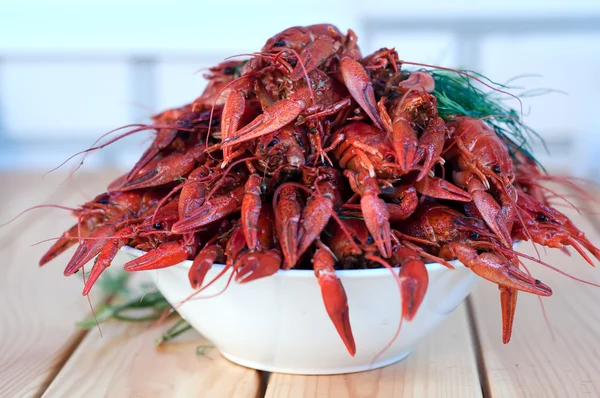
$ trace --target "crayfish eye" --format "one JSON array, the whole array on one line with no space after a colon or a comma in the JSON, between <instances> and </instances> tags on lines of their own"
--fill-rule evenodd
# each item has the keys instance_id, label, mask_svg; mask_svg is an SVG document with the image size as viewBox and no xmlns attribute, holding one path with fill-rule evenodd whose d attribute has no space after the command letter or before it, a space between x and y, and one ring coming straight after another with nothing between
<instances>
[{"instance_id":1,"label":"crayfish eye","mask_svg":"<svg viewBox=\"0 0 600 398\"><path fill-rule=\"evenodd\" d=\"M163 222L158 222L156 223L152 226L156 229L162 229L163 227Z\"/></svg>"},{"instance_id":2,"label":"crayfish eye","mask_svg":"<svg viewBox=\"0 0 600 398\"><path fill-rule=\"evenodd\" d=\"M494 165L492 168L492 170L494 173L499 174L501 171L501 169L499 165Z\"/></svg>"},{"instance_id":3,"label":"crayfish eye","mask_svg":"<svg viewBox=\"0 0 600 398\"><path fill-rule=\"evenodd\" d=\"M274 146L278 143L278 140L277 139L273 139L267 146L269 148L273 147Z\"/></svg>"},{"instance_id":4,"label":"crayfish eye","mask_svg":"<svg viewBox=\"0 0 600 398\"><path fill-rule=\"evenodd\" d=\"M109 202L108 198L100 198L102 199L98 200L98 203L101 204L109 204Z\"/></svg>"},{"instance_id":5,"label":"crayfish eye","mask_svg":"<svg viewBox=\"0 0 600 398\"><path fill-rule=\"evenodd\" d=\"M227 68L224 68L223 72L225 73L223 74L229 75L233 75L235 72L235 68L230 67L225 67Z\"/></svg>"},{"instance_id":6,"label":"crayfish eye","mask_svg":"<svg viewBox=\"0 0 600 398\"><path fill-rule=\"evenodd\" d=\"M272 46L277 47L282 47L286 45L284 41L281 40L277 42Z\"/></svg>"},{"instance_id":7,"label":"crayfish eye","mask_svg":"<svg viewBox=\"0 0 600 398\"><path fill-rule=\"evenodd\" d=\"M538 221L546 221L547 219L547 217L543 214L539 214L537 217Z\"/></svg>"},{"instance_id":8,"label":"crayfish eye","mask_svg":"<svg viewBox=\"0 0 600 398\"><path fill-rule=\"evenodd\" d=\"M193 125L190 121L186 120L181 120L175 123L177 124L177 125L184 128L189 128L193 127Z\"/></svg>"},{"instance_id":9,"label":"crayfish eye","mask_svg":"<svg viewBox=\"0 0 600 398\"><path fill-rule=\"evenodd\" d=\"M479 234L477 233L471 233L469 237L471 238L469 239L477 239L479 238Z\"/></svg>"},{"instance_id":10,"label":"crayfish eye","mask_svg":"<svg viewBox=\"0 0 600 398\"><path fill-rule=\"evenodd\" d=\"M374 238L373 240L372 236L368 236L367 240L366 241L367 244L373 244L374 242Z\"/></svg>"},{"instance_id":11,"label":"crayfish eye","mask_svg":"<svg viewBox=\"0 0 600 398\"><path fill-rule=\"evenodd\" d=\"M289 63L292 67L295 67L297 63L297 62L296 60L290 60Z\"/></svg>"},{"instance_id":12,"label":"crayfish eye","mask_svg":"<svg viewBox=\"0 0 600 398\"><path fill-rule=\"evenodd\" d=\"M268 191L268 186L266 182L265 181L261 181L260 186L261 192L262 194L266 194Z\"/></svg>"}]
</instances>

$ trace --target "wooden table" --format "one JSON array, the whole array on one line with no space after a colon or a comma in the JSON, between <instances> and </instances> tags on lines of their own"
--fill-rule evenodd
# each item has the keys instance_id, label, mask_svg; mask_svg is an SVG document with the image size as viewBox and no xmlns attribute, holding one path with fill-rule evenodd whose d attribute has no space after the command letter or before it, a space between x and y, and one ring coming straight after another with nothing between
<instances>
[{"instance_id":1,"label":"wooden table","mask_svg":"<svg viewBox=\"0 0 600 398\"><path fill-rule=\"evenodd\" d=\"M399 363L375 371L335 376L295 376L260 372L238 366L223 359L214 348L206 350L206 356L196 356L196 347L209 343L193 331L157 350L154 341L168 325L152 329L143 324L106 323L102 327L102 337L97 329L86 331L74 327L76 322L89 315L89 303L81 294L81 280L76 276L65 278L62 274L67 255L40 269L36 263L48 245L31 246L34 242L58 235L74 221L64 211L44 209L30 212L8 226L0 228L0 293L0 396L89 397L105 396L166 397L208 396L213 397L327 397L424 397L428 396L451 397L600 397L600 289L574 281L534 264L528 268L554 289L554 297L543 299L548 325L537 297L520 294L512 342L506 346L501 343L498 288L482 281L467 301L420 343L409 357ZM65 174L52 174L43 179L40 175L0 174L0 223L27 207L42 203L78 204L98 194L117 173L79 174L61 186ZM543 259L583 279L600 283L600 271L589 266L577 255L569 257L556 249L543 254ZM600 243L600 223L592 216L564 209L594 242ZM525 245L521 250L535 256L533 247ZM97 295L90 300L97 304L104 299Z\"/></svg>"}]
</instances>

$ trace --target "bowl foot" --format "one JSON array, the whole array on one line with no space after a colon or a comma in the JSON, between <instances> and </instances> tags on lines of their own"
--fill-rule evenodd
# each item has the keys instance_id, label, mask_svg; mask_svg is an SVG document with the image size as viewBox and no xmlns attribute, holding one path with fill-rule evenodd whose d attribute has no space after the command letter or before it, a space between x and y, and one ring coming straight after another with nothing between
<instances>
[{"instance_id":1,"label":"bowl foot","mask_svg":"<svg viewBox=\"0 0 600 398\"><path fill-rule=\"evenodd\" d=\"M262 363L238 357L222 351L221 354L230 361L239 365L250 368L263 371L288 374L309 375L327 375L351 373L367 371L376 369L393 364L402 360L410 354L410 350L392 358L384 361L380 361L373 364L369 364L335 368L290 368L277 366L276 364Z\"/></svg>"}]
</instances>

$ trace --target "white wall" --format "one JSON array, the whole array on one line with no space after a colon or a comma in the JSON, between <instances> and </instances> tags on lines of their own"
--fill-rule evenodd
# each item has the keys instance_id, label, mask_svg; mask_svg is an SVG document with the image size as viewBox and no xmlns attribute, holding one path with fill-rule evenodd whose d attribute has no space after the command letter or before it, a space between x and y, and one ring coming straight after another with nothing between
<instances>
[{"instance_id":1,"label":"white wall","mask_svg":"<svg viewBox=\"0 0 600 398\"><path fill-rule=\"evenodd\" d=\"M595 115L600 87L600 1L511 1L497 2L469 1L390 2L381 0L357 1L250 2L235 1L202 3L189 1L42 1L22 0L17 2L0 2L0 169L33 168L46 170L58 164L71 154L88 146L101 134L123 124L142 121L153 112L190 101L200 93L204 85L200 69L216 63L230 55L258 50L267 38L288 26L327 22L356 30L364 54L383 46L396 47L402 59L475 69L500 83L518 75L535 74L540 76L521 79L515 83L531 88L548 88L566 92L525 99L526 120L546 138L553 156L538 152L545 164L587 176L597 170L593 159L600 154L600 119ZM87 164L96 167L110 165L124 168L130 166L151 136L141 133L91 156Z\"/></svg>"}]
</instances>

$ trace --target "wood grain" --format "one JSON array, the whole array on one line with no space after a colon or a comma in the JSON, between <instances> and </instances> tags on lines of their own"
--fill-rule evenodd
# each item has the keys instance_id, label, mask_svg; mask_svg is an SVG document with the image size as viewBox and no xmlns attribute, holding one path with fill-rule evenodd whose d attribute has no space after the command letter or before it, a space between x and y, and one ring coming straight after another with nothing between
<instances>
[{"instance_id":1,"label":"wood grain","mask_svg":"<svg viewBox=\"0 0 600 398\"><path fill-rule=\"evenodd\" d=\"M196 355L196 347L211 344L196 332L192 330L157 349L155 341L173 322L153 328L147 323L137 324L115 323L102 325L103 338L96 329L88 334L45 393L44 397L180 397L256 397L260 387L260 377L257 371L241 367L226 360L213 348L206 349L205 353L209 358Z\"/></svg>"},{"instance_id":2,"label":"wood grain","mask_svg":"<svg viewBox=\"0 0 600 398\"><path fill-rule=\"evenodd\" d=\"M331 376L299 376L272 373L267 389L267 397L284 397L288 398L313 397L431 397L482 397L478 375L476 360L472 344L465 306L464 303L416 347L413 353L403 361L387 367L366 372Z\"/></svg>"},{"instance_id":3,"label":"wood grain","mask_svg":"<svg viewBox=\"0 0 600 398\"><path fill-rule=\"evenodd\" d=\"M74 324L90 312L88 302L81 294L82 282L77 275L66 279L61 272L68 258L68 253L42 268L37 267L38 260L51 243L33 247L29 246L40 240L59 235L65 229L73 224L74 220L67 212L46 209L35 211L0 229L0 290L2 297L0 306L0 396L14 397L39 396L47 386L69 354L85 332L76 328ZM43 180L39 175L15 174L0 176L0 186L4 187L0 205L0 222L4 222L25 208L42 203L52 202L67 205L75 205L86 200L81 190L96 192L103 189L113 175L90 176L82 175L66 185L59 185L65 178L64 174L51 175Z\"/></svg>"},{"instance_id":4,"label":"wood grain","mask_svg":"<svg viewBox=\"0 0 600 398\"><path fill-rule=\"evenodd\" d=\"M526 264L534 276L553 288L553 297L542 299L547 313L551 331L545 322L541 306L537 297L520 293L516 314L512 340L508 345L502 345L499 295L497 287L489 283L480 283L471 297L489 388L489 395L493 397L600 397L600 355L598 341L600 334L600 313L597 308L600 301L600 289L574 281L547 269L541 265L527 261ZM600 270L591 267L574 252L571 257L555 249L548 249L546 255L540 247L542 260L580 278L600 284ZM566 214L586 233L591 241L600 244L600 236L588 222L589 218L567 210ZM535 257L536 253L531 244L523 244L519 251Z\"/></svg>"}]
</instances>

